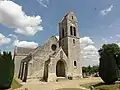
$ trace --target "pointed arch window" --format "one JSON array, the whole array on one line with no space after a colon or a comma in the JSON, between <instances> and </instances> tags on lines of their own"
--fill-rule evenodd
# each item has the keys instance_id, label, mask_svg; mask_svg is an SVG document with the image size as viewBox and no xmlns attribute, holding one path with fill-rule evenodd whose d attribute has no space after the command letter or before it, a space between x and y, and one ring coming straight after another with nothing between
<instances>
[{"instance_id":1,"label":"pointed arch window","mask_svg":"<svg viewBox=\"0 0 120 90\"><path fill-rule=\"evenodd\" d=\"M75 60L74 62L74 66L77 66L77 62Z\"/></svg>"},{"instance_id":2,"label":"pointed arch window","mask_svg":"<svg viewBox=\"0 0 120 90\"><path fill-rule=\"evenodd\" d=\"M74 17L72 15L72 21Z\"/></svg>"},{"instance_id":3,"label":"pointed arch window","mask_svg":"<svg viewBox=\"0 0 120 90\"><path fill-rule=\"evenodd\" d=\"M75 39L73 39L73 44L75 44Z\"/></svg>"},{"instance_id":4,"label":"pointed arch window","mask_svg":"<svg viewBox=\"0 0 120 90\"><path fill-rule=\"evenodd\" d=\"M73 35L72 28L72 26L70 26L70 35Z\"/></svg>"},{"instance_id":5,"label":"pointed arch window","mask_svg":"<svg viewBox=\"0 0 120 90\"><path fill-rule=\"evenodd\" d=\"M64 38L64 29L62 29L62 38Z\"/></svg>"},{"instance_id":6,"label":"pointed arch window","mask_svg":"<svg viewBox=\"0 0 120 90\"><path fill-rule=\"evenodd\" d=\"M73 27L74 31L74 36L76 36L76 29L77 28Z\"/></svg>"}]
</instances>

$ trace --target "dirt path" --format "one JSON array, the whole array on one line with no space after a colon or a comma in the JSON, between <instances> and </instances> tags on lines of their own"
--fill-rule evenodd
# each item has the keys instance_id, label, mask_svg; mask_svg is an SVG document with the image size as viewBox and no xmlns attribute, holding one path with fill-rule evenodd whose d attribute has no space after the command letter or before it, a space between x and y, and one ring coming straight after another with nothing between
<instances>
[{"instance_id":1,"label":"dirt path","mask_svg":"<svg viewBox=\"0 0 120 90\"><path fill-rule=\"evenodd\" d=\"M81 79L77 80L68 80L57 82L42 82L34 81L26 83L21 83L23 84L22 88L28 88L28 90L55 90L61 88L80 88L84 90L87 90L85 88L80 86L81 84L85 84L95 82L102 82L102 80L101 79L97 77L98 78L93 77L95 78L92 77L92 78ZM25 90L23 89L15 89L18 90Z\"/></svg>"}]
</instances>

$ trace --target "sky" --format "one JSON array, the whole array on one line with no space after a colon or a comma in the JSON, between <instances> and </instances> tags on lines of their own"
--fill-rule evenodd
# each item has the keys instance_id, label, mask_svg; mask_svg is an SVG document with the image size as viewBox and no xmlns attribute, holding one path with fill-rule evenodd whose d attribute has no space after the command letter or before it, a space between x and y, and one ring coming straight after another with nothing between
<instances>
[{"instance_id":1,"label":"sky","mask_svg":"<svg viewBox=\"0 0 120 90\"><path fill-rule=\"evenodd\" d=\"M3 52L3 50L9 51L13 51L13 50L15 46L30 47L35 48L40 45L44 44L49 37L53 35L59 36L58 35L58 24L60 20L61 20L63 16L71 11L75 12L76 15L78 19L80 39L81 45L80 47L82 48L81 51L82 52L84 61L83 62L84 65L94 65L99 63L99 56L97 52L104 43L115 43L119 45L120 45L120 9L119 11L120 5L120 1L118 0L0 0L0 48Z\"/></svg>"}]
</instances>

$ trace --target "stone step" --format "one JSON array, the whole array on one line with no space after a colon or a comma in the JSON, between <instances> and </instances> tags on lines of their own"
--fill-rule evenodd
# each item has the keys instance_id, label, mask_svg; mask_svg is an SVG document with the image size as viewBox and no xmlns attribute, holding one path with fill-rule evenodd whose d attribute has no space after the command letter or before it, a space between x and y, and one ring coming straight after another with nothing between
<instances>
[{"instance_id":1,"label":"stone step","mask_svg":"<svg viewBox=\"0 0 120 90\"><path fill-rule=\"evenodd\" d=\"M56 81L58 82L60 81L69 80L65 77L57 77Z\"/></svg>"}]
</instances>

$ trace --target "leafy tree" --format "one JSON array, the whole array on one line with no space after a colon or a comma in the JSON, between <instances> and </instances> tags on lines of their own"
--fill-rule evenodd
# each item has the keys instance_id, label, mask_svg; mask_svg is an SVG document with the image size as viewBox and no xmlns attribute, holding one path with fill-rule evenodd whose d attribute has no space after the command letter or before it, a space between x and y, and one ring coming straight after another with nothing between
<instances>
[{"instance_id":1,"label":"leafy tree","mask_svg":"<svg viewBox=\"0 0 120 90\"><path fill-rule=\"evenodd\" d=\"M92 74L99 72L98 71L99 66L98 65L92 66L89 65L88 67L82 67L82 72L85 73L89 73L89 75Z\"/></svg>"},{"instance_id":2,"label":"leafy tree","mask_svg":"<svg viewBox=\"0 0 120 90\"><path fill-rule=\"evenodd\" d=\"M11 52L3 52L3 54L0 53L0 89L6 89L10 88L13 78L14 74L14 59L12 59L12 57Z\"/></svg>"},{"instance_id":3,"label":"leafy tree","mask_svg":"<svg viewBox=\"0 0 120 90\"><path fill-rule=\"evenodd\" d=\"M120 54L120 49L118 45L116 44L104 44L100 50L99 51L100 58L99 61L100 59L99 70L99 74L100 76L106 84L110 84L115 82L117 80L118 76L118 70L117 72L118 69L117 62L116 58L117 59L119 52Z\"/></svg>"},{"instance_id":4,"label":"leafy tree","mask_svg":"<svg viewBox=\"0 0 120 90\"><path fill-rule=\"evenodd\" d=\"M86 67L82 67L82 71L83 73L87 73Z\"/></svg>"},{"instance_id":5,"label":"leafy tree","mask_svg":"<svg viewBox=\"0 0 120 90\"><path fill-rule=\"evenodd\" d=\"M99 67L100 66L96 65L92 67L92 71L93 73L97 73L99 71Z\"/></svg>"}]
</instances>

